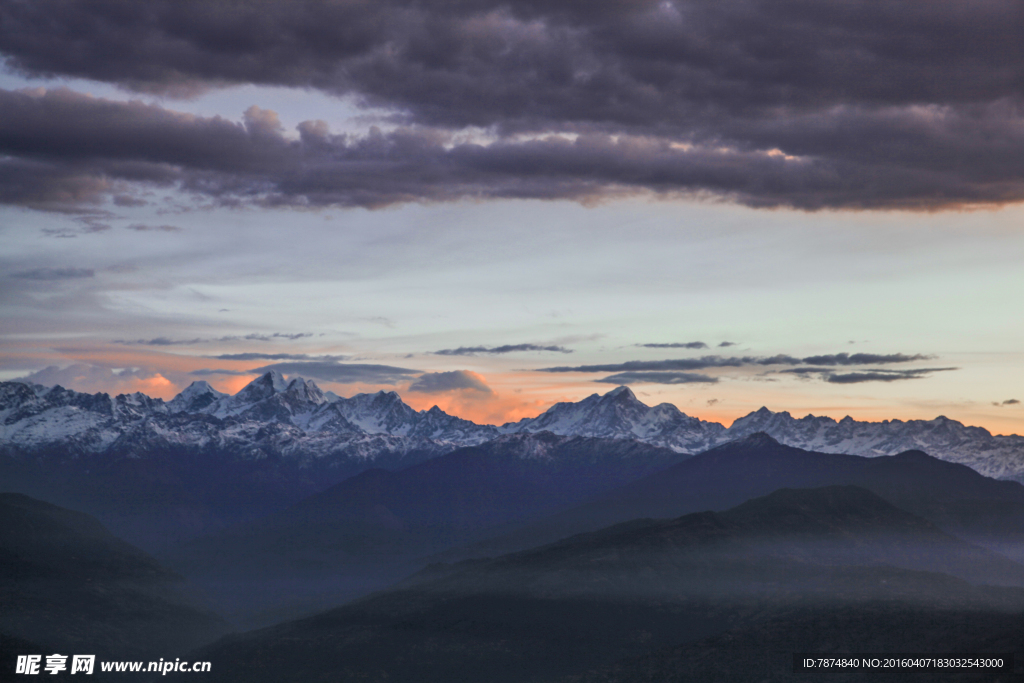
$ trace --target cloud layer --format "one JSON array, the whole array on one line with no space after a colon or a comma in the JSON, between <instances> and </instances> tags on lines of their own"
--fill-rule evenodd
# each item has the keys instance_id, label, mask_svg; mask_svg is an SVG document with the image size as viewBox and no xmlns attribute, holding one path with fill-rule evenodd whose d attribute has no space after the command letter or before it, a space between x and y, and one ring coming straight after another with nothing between
<instances>
[{"instance_id":1,"label":"cloud layer","mask_svg":"<svg viewBox=\"0 0 1024 683\"><path fill-rule=\"evenodd\" d=\"M252 369L249 374L261 374L275 370L283 374L300 375L304 377L343 384L371 384L394 385L411 379L421 371L384 365L345 363L326 361L307 361L305 362L282 362Z\"/></svg>"},{"instance_id":2,"label":"cloud layer","mask_svg":"<svg viewBox=\"0 0 1024 683\"><path fill-rule=\"evenodd\" d=\"M459 347L455 349L445 349L433 352L436 355L458 356L469 355L484 354L497 355L518 352L540 351L545 352L572 353L572 350L562 346L556 345L542 345L525 343L527 344L504 345L496 347L486 347L482 346L466 347Z\"/></svg>"},{"instance_id":3,"label":"cloud layer","mask_svg":"<svg viewBox=\"0 0 1024 683\"><path fill-rule=\"evenodd\" d=\"M185 116L159 107L99 100L68 92L0 94L0 202L57 209L111 196L130 206L135 183L175 186L220 200L297 205L377 206L408 201L501 197L590 199L635 192L726 197L754 206L936 209L963 204L1017 202L1024 198L1024 135L1021 87L1024 71L1024 9L1009 0L919 3L864 0L836 3L801 0L551 1L511 0L336 2L268 0L252 6L230 2L38 0L0 5L0 51L9 66L26 74L83 76L140 91L179 95L240 83L311 87L390 112L402 128L361 138L332 135L323 122L303 122L298 142L286 139L272 111L250 108L242 126L222 119ZM466 131L485 131L481 139L467 139Z\"/></svg>"},{"instance_id":4,"label":"cloud layer","mask_svg":"<svg viewBox=\"0 0 1024 683\"><path fill-rule=\"evenodd\" d=\"M458 370L445 372L425 373L409 386L409 391L424 393L443 393L455 391L468 390L485 394L493 394L492 390L479 374L468 371Z\"/></svg>"},{"instance_id":5,"label":"cloud layer","mask_svg":"<svg viewBox=\"0 0 1024 683\"><path fill-rule=\"evenodd\" d=\"M692 383L713 383L718 381L718 377L690 372L696 370L728 368L813 365L818 367L791 367L776 371L808 378L813 377L829 383L848 384L876 381L886 382L927 377L934 372L954 370L959 368L916 368L903 370L883 369L870 369L849 373L837 373L834 367L897 364L933 359L933 356L922 354L902 354L840 353L799 358L789 355L728 357L711 355L690 359L671 359L656 361L629 361L621 363L540 368L540 372L559 373L580 373L611 372L615 374L594 381L617 384L644 383L675 384ZM700 342L688 344L643 345L657 348L666 347L701 348Z\"/></svg>"},{"instance_id":6,"label":"cloud layer","mask_svg":"<svg viewBox=\"0 0 1024 683\"><path fill-rule=\"evenodd\" d=\"M955 367L902 369L898 370L890 369L870 369L847 373L837 373L833 369L825 368L804 367L785 370L780 372L794 374L806 377L813 376L826 382L836 384L852 384L870 382L890 382L904 380L925 378L936 372L951 371L960 369Z\"/></svg>"},{"instance_id":7,"label":"cloud layer","mask_svg":"<svg viewBox=\"0 0 1024 683\"><path fill-rule=\"evenodd\" d=\"M614 374L601 379L595 380L596 382L623 385L642 383L669 384L712 383L718 383L718 378L697 373L675 372L652 372L632 371Z\"/></svg>"}]
</instances>

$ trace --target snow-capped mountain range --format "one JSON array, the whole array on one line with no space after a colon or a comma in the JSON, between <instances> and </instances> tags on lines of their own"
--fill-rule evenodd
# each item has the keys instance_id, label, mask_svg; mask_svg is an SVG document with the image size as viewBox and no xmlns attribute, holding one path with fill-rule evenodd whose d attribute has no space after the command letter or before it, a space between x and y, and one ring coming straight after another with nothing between
<instances>
[{"instance_id":1,"label":"snow-capped mountain range","mask_svg":"<svg viewBox=\"0 0 1024 683\"><path fill-rule=\"evenodd\" d=\"M233 396L218 392L205 382L195 382L168 403L139 393L129 395L85 394L58 387L49 388L17 382L0 383L0 453L12 456L59 452L71 455L109 453L138 458L153 450L215 449L253 458L276 456L314 459L340 455L371 460L380 452L440 454L462 446L481 444L504 435L549 432L558 435L637 440L683 453L698 453L719 444L763 431L782 443L813 451L878 456L918 449L945 460L965 464L990 477L1024 479L1024 436L1001 436L942 417L931 420L864 422L810 416L799 419L763 408L737 420L731 427L690 417L669 403L647 407L626 386L573 403L559 403L537 417L499 426L481 425L447 414L436 407L426 411L412 410L394 391L341 398L304 378L287 379L272 371L258 378Z\"/></svg>"},{"instance_id":2,"label":"snow-capped mountain range","mask_svg":"<svg viewBox=\"0 0 1024 683\"><path fill-rule=\"evenodd\" d=\"M481 426L436 409L416 412L392 392L362 394L346 399L321 390L311 381L297 377L288 382L280 373L270 372L254 380L232 397L215 390L206 382L195 382L168 403L137 393L129 395L85 394L58 387L49 388L15 382L0 383L0 452L9 455L62 452L72 456L105 453L132 457L159 450L220 451L254 459L277 456L313 459L340 455L371 460L380 452L401 453L416 451L437 455L461 446L482 443L498 435L497 427Z\"/></svg>"},{"instance_id":3,"label":"snow-capped mountain range","mask_svg":"<svg viewBox=\"0 0 1024 683\"><path fill-rule=\"evenodd\" d=\"M650 407L639 401L628 387L621 386L604 395L595 394L575 403L558 403L535 418L527 418L515 423L508 423L500 428L503 433L532 433L547 431L561 435L639 440L651 444L670 448L681 453L699 453L724 441L727 430L722 424L703 421L686 415L673 405L666 403Z\"/></svg>"}]
</instances>

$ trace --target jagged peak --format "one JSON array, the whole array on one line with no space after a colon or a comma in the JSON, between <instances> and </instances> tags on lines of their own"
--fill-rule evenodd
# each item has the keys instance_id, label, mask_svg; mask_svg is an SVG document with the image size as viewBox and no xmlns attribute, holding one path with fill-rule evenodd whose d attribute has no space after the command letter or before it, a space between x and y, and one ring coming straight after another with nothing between
<instances>
[{"instance_id":1,"label":"jagged peak","mask_svg":"<svg viewBox=\"0 0 1024 683\"><path fill-rule=\"evenodd\" d=\"M276 370L270 370L251 382L243 389L254 386L269 386L273 388L275 392L282 392L287 389L288 383L282 373Z\"/></svg>"},{"instance_id":2,"label":"jagged peak","mask_svg":"<svg viewBox=\"0 0 1024 683\"><path fill-rule=\"evenodd\" d=\"M261 400L274 394L286 392L288 388L288 384L281 373L275 370L271 370L253 380L239 391L235 396L236 399L244 400Z\"/></svg>"},{"instance_id":3,"label":"jagged peak","mask_svg":"<svg viewBox=\"0 0 1024 683\"><path fill-rule=\"evenodd\" d=\"M287 386L286 393L299 396L301 399L319 404L327 401L322 391L314 381L304 378L296 376L291 379Z\"/></svg>"},{"instance_id":4,"label":"jagged peak","mask_svg":"<svg viewBox=\"0 0 1024 683\"><path fill-rule=\"evenodd\" d=\"M605 394L605 398L626 399L637 400L635 394L628 386L622 385Z\"/></svg>"},{"instance_id":5,"label":"jagged peak","mask_svg":"<svg viewBox=\"0 0 1024 683\"><path fill-rule=\"evenodd\" d=\"M312 389L320 390L317 384L313 380L299 376L293 376L287 383L286 389L291 389L301 387Z\"/></svg>"},{"instance_id":6,"label":"jagged peak","mask_svg":"<svg viewBox=\"0 0 1024 683\"><path fill-rule=\"evenodd\" d=\"M193 382L178 394L175 398L183 398L185 399L207 394L213 394L219 396L227 395L216 390L205 380L192 381Z\"/></svg>"}]
</instances>

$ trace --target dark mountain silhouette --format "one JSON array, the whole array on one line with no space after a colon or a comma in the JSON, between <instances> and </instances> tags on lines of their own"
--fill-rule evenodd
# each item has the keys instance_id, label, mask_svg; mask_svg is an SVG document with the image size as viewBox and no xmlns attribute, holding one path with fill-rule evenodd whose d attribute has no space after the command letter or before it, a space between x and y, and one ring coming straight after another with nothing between
<instances>
[{"instance_id":1,"label":"dark mountain silhouette","mask_svg":"<svg viewBox=\"0 0 1024 683\"><path fill-rule=\"evenodd\" d=\"M702 510L723 510L780 488L807 488L841 484L865 487L899 508L930 520L944 530L1017 559L1024 559L1024 487L1020 483L986 478L968 467L935 459L919 451L909 451L893 456L871 457L811 452L783 445L766 435L759 433L723 445L594 498L574 508L471 549L460 556L490 555L528 547L635 518L668 518Z\"/></svg>"},{"instance_id":2,"label":"dark mountain silhouette","mask_svg":"<svg viewBox=\"0 0 1024 683\"><path fill-rule=\"evenodd\" d=\"M634 657L648 656L730 631L744 632L776 618L801 622L843 609L858 616L856 632L832 634L853 643L901 618L920 637L925 623L947 624L988 614L987 624L1016 630L1024 605L1024 589L976 585L934 570L948 568L1022 576L1023 567L943 533L930 523L896 508L870 492L856 487L827 487L822 489L781 491L722 513L698 513L671 520L638 520L503 557L431 567L394 588L313 617L223 639L194 656L238 663L213 674L216 681L268 681L296 675L303 680L529 681L554 680ZM955 652L961 642L954 637L942 643Z\"/></svg>"},{"instance_id":3,"label":"dark mountain silhouette","mask_svg":"<svg viewBox=\"0 0 1024 683\"><path fill-rule=\"evenodd\" d=\"M372 467L399 469L437 455L436 451L391 451L385 441L367 446L374 452L373 460L345 456L330 462L313 458L285 458L275 454L257 458L247 450L220 448L214 442L201 449L158 444L147 450L144 457L135 457L135 452L71 455L59 448L35 459L17 459L0 456L0 478L6 487L61 506L83 510L95 516L118 535L151 552L160 552L176 543L276 512L332 485ZM171 416L160 418L169 423L187 423L194 431L205 424L212 430L224 429L221 419L207 415ZM289 442L293 426L270 424L259 429L259 437L270 441Z\"/></svg>"},{"instance_id":4,"label":"dark mountain silhouette","mask_svg":"<svg viewBox=\"0 0 1024 683\"><path fill-rule=\"evenodd\" d=\"M218 599L218 608L237 618L268 607L308 599L312 608L322 607L324 599L341 601L386 585L422 567L422 557L493 534L494 526L533 519L690 457L635 441L557 436L544 432L506 436L475 447L468 447L397 472L373 469L351 478L275 514L184 545L167 558L175 568L207 588Z\"/></svg>"},{"instance_id":5,"label":"dark mountain silhouette","mask_svg":"<svg viewBox=\"0 0 1024 683\"><path fill-rule=\"evenodd\" d=\"M198 608L181 593L182 578L160 566L154 559L127 543L110 535L94 518L18 494L0 493L0 633L43 645L48 651L72 651L126 659L148 655L160 657L174 656L228 631L227 624L213 613Z\"/></svg>"}]
</instances>

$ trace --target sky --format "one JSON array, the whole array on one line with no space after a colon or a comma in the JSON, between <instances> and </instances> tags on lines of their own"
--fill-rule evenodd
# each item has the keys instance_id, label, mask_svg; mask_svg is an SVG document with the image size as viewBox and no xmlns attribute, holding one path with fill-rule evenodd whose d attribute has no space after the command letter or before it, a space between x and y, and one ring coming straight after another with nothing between
<instances>
[{"instance_id":1,"label":"sky","mask_svg":"<svg viewBox=\"0 0 1024 683\"><path fill-rule=\"evenodd\" d=\"M625 384L648 404L671 402L688 414L727 424L757 408L867 420L952 418L1000 433L1024 433L1024 318L1019 312L1024 272L1024 5L1009 1L682 1L603 0L232 2L0 0L0 377L112 394L139 391L167 400L195 380L232 393L267 369L309 378L340 395L392 389L417 410L436 406L478 422L503 423Z\"/></svg>"}]
</instances>

